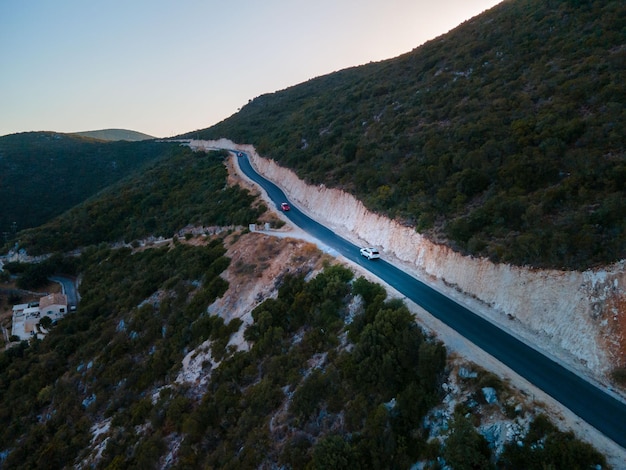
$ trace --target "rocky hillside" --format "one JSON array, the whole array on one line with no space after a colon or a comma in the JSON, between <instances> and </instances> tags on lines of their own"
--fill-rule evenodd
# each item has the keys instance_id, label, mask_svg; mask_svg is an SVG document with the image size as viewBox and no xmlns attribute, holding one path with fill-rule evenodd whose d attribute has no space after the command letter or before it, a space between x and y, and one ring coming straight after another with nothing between
<instances>
[{"instance_id":1,"label":"rocky hillside","mask_svg":"<svg viewBox=\"0 0 626 470\"><path fill-rule=\"evenodd\" d=\"M477 301L474 308L506 329L516 332L532 343L567 362L571 366L601 381L611 380L612 374L626 367L626 275L623 261L604 269L577 271L542 270L492 262L487 259L459 254L445 245L434 243L411 228L367 210L363 204L351 195L340 190L306 184L294 172L258 155L253 147L222 140L210 142L192 142L192 147L220 147L244 150L249 154L257 170L283 188L295 204L348 238L382 247L385 255L397 258L417 275L439 283L454 295L454 290Z\"/></svg>"}]
</instances>

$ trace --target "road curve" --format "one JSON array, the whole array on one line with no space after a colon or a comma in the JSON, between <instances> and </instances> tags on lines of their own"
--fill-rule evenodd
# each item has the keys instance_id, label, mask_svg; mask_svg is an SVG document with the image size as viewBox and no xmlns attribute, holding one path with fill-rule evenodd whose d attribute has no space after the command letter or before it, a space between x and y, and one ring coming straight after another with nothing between
<instances>
[{"instance_id":1,"label":"road curve","mask_svg":"<svg viewBox=\"0 0 626 470\"><path fill-rule=\"evenodd\" d=\"M68 303L68 307L72 308L77 306L78 302L78 297L75 284L73 280L67 277L61 276L54 276L49 278L50 280L61 284L62 288L62 292L66 295Z\"/></svg>"},{"instance_id":2,"label":"road curve","mask_svg":"<svg viewBox=\"0 0 626 470\"><path fill-rule=\"evenodd\" d=\"M626 448L626 404L614 398L597 387L471 311L418 280L383 260L369 261L359 255L359 248L301 212L291 204L291 210L284 213L292 222L346 258L362 266L383 280L438 319L558 401L621 447ZM237 152L237 161L243 173L266 191L269 197L279 209L281 202L289 201L283 191L273 183L258 174L251 165L247 153Z\"/></svg>"}]
</instances>

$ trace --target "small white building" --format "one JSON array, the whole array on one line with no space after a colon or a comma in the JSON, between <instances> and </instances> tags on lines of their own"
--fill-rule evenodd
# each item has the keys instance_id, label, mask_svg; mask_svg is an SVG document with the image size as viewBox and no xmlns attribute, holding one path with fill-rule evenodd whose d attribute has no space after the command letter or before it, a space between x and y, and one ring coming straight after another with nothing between
<instances>
[{"instance_id":1,"label":"small white building","mask_svg":"<svg viewBox=\"0 0 626 470\"><path fill-rule=\"evenodd\" d=\"M20 304L13 307L11 335L15 335L22 340L27 340L35 336L42 338L46 332L36 327L43 317L48 316L54 323L68 312L67 299L66 295L58 293L54 293L41 298L38 303Z\"/></svg>"},{"instance_id":2,"label":"small white building","mask_svg":"<svg viewBox=\"0 0 626 470\"><path fill-rule=\"evenodd\" d=\"M19 336L20 340L30 338L35 328L40 316L39 307L39 303L31 303L29 304L21 304L13 306L11 335Z\"/></svg>"},{"instance_id":3,"label":"small white building","mask_svg":"<svg viewBox=\"0 0 626 470\"><path fill-rule=\"evenodd\" d=\"M58 293L54 293L41 298L39 302L39 310L42 315L50 316L53 321L60 316L64 316L67 312L68 307L67 296L64 294Z\"/></svg>"}]
</instances>

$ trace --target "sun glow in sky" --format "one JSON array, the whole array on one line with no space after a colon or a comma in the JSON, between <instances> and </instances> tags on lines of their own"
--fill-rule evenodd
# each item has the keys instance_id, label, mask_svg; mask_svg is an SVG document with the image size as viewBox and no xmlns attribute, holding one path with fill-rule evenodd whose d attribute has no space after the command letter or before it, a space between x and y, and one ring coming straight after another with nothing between
<instances>
[{"instance_id":1,"label":"sun glow in sky","mask_svg":"<svg viewBox=\"0 0 626 470\"><path fill-rule=\"evenodd\" d=\"M234 113L249 100L259 95L276 91L337 70L398 56L448 31L468 19L497 4L500 0L248 0L32 0L1 0L0 5L0 136L16 132L44 130L70 132L114 128L130 129L159 137L166 137L209 127Z\"/></svg>"}]
</instances>

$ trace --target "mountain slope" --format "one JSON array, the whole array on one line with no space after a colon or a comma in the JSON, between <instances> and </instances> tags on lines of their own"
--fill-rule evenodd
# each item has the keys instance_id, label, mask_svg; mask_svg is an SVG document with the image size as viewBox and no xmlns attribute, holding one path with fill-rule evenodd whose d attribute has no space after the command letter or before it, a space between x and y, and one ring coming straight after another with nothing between
<instances>
[{"instance_id":1,"label":"mountain slope","mask_svg":"<svg viewBox=\"0 0 626 470\"><path fill-rule=\"evenodd\" d=\"M75 261L80 270L82 300L78 310L58 323L43 341L20 344L0 355L0 463L3 468L324 468L411 468L417 462L434 466L439 456L458 469L470 455L478 469L497 459L502 468L533 468L533 461L556 468L572 468L572 455L583 469L605 464L606 458L570 433L560 432L542 416L535 419L537 407L492 374L457 360L446 369L446 348L420 330L406 306L399 299L388 299L384 289L331 260L306 241L245 232L193 238L150 247L112 249L103 244L84 251ZM515 439L497 438L498 449L492 451L484 434L494 443L493 426L505 427L515 430ZM481 389L491 387L489 403Z\"/></svg>"},{"instance_id":2,"label":"mountain slope","mask_svg":"<svg viewBox=\"0 0 626 470\"><path fill-rule=\"evenodd\" d=\"M223 152L194 153L189 148L170 144L159 144L164 153L162 158L110 186L46 224L19 233L19 246L26 249L31 255L58 251L65 252L81 247L107 242L131 241L147 237L170 236L188 226L214 226L245 225L256 221L267 208L263 205L250 209L252 199L248 192L237 187L225 186L226 171Z\"/></svg>"},{"instance_id":3,"label":"mountain slope","mask_svg":"<svg viewBox=\"0 0 626 470\"><path fill-rule=\"evenodd\" d=\"M50 132L29 132L0 137L0 236L5 231L12 236L13 232L40 225L83 201L87 198L145 165L168 154L173 146L150 141L142 142L105 142L75 135Z\"/></svg>"},{"instance_id":4,"label":"mountain slope","mask_svg":"<svg viewBox=\"0 0 626 470\"><path fill-rule=\"evenodd\" d=\"M622 34L626 18L626 6L622 1L572 1L507 1L442 36L398 58L340 71L270 95L258 96L231 118L189 137L212 139L223 137L255 145L259 153L293 169L305 180L350 191L371 209L390 216L459 251L500 261L534 266L579 269L609 263L626 256L626 136L626 86L622 78L626 70L626 48Z\"/></svg>"}]
</instances>

